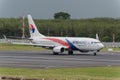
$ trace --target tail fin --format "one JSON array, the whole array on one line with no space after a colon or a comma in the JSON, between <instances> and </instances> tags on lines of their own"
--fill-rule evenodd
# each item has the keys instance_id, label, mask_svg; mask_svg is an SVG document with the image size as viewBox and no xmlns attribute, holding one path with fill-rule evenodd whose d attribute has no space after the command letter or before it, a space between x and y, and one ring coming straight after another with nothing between
<instances>
[{"instance_id":1,"label":"tail fin","mask_svg":"<svg viewBox=\"0 0 120 80\"><path fill-rule=\"evenodd\" d=\"M34 37L46 37L44 35L40 34L31 16L32 15L28 15L28 18L29 30L31 38Z\"/></svg>"}]
</instances>

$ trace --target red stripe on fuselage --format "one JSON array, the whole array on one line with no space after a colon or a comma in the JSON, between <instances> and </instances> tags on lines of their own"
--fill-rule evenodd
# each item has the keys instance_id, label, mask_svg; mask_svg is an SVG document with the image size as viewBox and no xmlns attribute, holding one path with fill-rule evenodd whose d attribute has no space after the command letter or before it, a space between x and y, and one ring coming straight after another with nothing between
<instances>
[{"instance_id":1,"label":"red stripe on fuselage","mask_svg":"<svg viewBox=\"0 0 120 80\"><path fill-rule=\"evenodd\" d=\"M43 39L47 39L58 43L64 46L68 46L66 47L70 48L70 45L66 42L62 40L55 38L45 38Z\"/></svg>"}]
</instances>

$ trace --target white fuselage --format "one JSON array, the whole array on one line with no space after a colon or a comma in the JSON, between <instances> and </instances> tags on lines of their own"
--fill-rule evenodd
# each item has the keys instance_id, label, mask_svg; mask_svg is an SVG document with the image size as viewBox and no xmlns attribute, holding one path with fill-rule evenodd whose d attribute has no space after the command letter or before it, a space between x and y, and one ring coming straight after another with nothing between
<instances>
[{"instance_id":1,"label":"white fuselage","mask_svg":"<svg viewBox=\"0 0 120 80\"><path fill-rule=\"evenodd\" d=\"M40 44L43 45L56 47L57 46L62 46L62 47L74 50L84 51L82 52L87 51L96 51L102 49L104 46L99 40L91 38L86 38L72 37L41 37L43 38L39 37L34 37L32 41L36 44Z\"/></svg>"}]
</instances>

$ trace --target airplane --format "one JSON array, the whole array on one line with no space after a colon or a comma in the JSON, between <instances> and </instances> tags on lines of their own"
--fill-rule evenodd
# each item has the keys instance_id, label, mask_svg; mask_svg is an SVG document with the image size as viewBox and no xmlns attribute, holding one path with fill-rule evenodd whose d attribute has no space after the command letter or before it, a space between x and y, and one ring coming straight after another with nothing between
<instances>
[{"instance_id":1,"label":"airplane","mask_svg":"<svg viewBox=\"0 0 120 80\"><path fill-rule=\"evenodd\" d=\"M31 45L38 46L51 49L53 50L53 55L59 55L57 54L61 53L65 51L69 51L68 52L69 55L73 55L73 51L87 52L91 52L92 50L94 57L96 54L96 53L100 51L104 46L100 41L99 39L90 38L84 37L48 37L40 33L37 28L33 20L31 15L28 15L28 20L29 28L30 36L29 40L30 39L32 43Z\"/></svg>"}]
</instances>

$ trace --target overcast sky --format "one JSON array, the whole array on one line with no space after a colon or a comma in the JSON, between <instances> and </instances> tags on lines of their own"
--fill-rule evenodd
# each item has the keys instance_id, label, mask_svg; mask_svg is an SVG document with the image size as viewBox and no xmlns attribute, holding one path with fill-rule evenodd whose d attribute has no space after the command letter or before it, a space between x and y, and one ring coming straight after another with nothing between
<instances>
[{"instance_id":1,"label":"overcast sky","mask_svg":"<svg viewBox=\"0 0 120 80\"><path fill-rule=\"evenodd\" d=\"M27 14L31 14L34 18L43 19L53 19L53 17L54 13L62 11L69 13L71 16L71 18L78 18L76 19L82 18L86 18L103 17L107 17L120 18L120 0L0 0L0 17L9 17L7 18L12 17L19 17L24 15L25 17Z\"/></svg>"}]
</instances>

